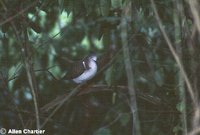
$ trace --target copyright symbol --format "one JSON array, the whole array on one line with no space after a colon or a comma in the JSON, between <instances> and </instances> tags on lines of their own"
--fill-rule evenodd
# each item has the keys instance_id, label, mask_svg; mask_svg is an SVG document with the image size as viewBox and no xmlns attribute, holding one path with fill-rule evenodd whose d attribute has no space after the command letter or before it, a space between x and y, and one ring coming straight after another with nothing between
<instances>
[{"instance_id":1,"label":"copyright symbol","mask_svg":"<svg viewBox=\"0 0 200 135\"><path fill-rule=\"evenodd\" d=\"M4 135L5 133L6 135L6 129L5 128L1 128L0 130L0 134Z\"/></svg>"}]
</instances>

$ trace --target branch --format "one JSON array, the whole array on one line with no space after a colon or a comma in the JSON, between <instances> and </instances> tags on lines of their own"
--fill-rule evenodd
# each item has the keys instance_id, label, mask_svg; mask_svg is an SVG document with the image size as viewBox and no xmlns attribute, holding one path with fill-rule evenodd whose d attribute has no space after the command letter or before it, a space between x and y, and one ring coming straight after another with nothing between
<instances>
[{"instance_id":1,"label":"branch","mask_svg":"<svg viewBox=\"0 0 200 135\"><path fill-rule=\"evenodd\" d=\"M33 7L39 2L37 1L36 1L32 3L27 7L20 11L16 14L1 22L0 21L0 26L2 26L2 25L11 21L15 18L22 14L28 10L32 7ZM2 2L1 1L1 3L2 3Z\"/></svg>"},{"instance_id":2,"label":"branch","mask_svg":"<svg viewBox=\"0 0 200 135\"><path fill-rule=\"evenodd\" d=\"M27 45L27 40L28 40L26 28L24 28L24 33L23 31L24 37L23 49L21 50L25 50L23 52L23 57L25 65L26 73L27 71L27 76L31 91L33 98L34 105L36 118L36 125L37 129L40 129L40 123L39 112L37 100L37 96L36 92L38 91L34 72L32 65L33 66L31 58L29 55L31 54L30 51L29 45Z\"/></svg>"},{"instance_id":3,"label":"branch","mask_svg":"<svg viewBox=\"0 0 200 135\"><path fill-rule=\"evenodd\" d=\"M200 23L199 12L198 8L199 10L199 3L195 0L188 0L187 2L189 3L192 14L194 18L195 26L196 26L199 33L200 33Z\"/></svg>"},{"instance_id":4,"label":"branch","mask_svg":"<svg viewBox=\"0 0 200 135\"><path fill-rule=\"evenodd\" d=\"M80 89L78 88L80 88L85 84L80 84L82 85L79 85L70 92L69 95L68 95L61 100L58 105L51 113L46 119L40 127L41 130L47 123L50 119L62 106L65 102L69 101L69 99L77 93L78 93Z\"/></svg>"},{"instance_id":5,"label":"branch","mask_svg":"<svg viewBox=\"0 0 200 135\"><path fill-rule=\"evenodd\" d=\"M192 101L193 109L195 110L193 118L193 125L192 125L194 129L197 128L198 128L199 124L200 115L200 111L198 97L197 99L198 94L195 95L195 94L190 81L188 77L181 61L170 40L164 28L163 29L163 25L159 16L158 13L157 9L155 5L154 0L151 0L152 7L155 14L156 19L157 21L162 34L163 34L165 41L166 41L169 48L179 68L183 78L185 82L188 89L187 89L190 95ZM190 2L191 8L196 6L194 6L195 1L189 0ZM196 17L197 12L196 14L197 9L195 8L196 9L192 9L194 17ZM199 25L199 17L196 18L196 23L198 23ZM196 24L199 31L200 33L200 24L199 26ZM196 4L198 5L197 2Z\"/></svg>"},{"instance_id":6,"label":"branch","mask_svg":"<svg viewBox=\"0 0 200 135\"><path fill-rule=\"evenodd\" d=\"M124 62L126 70L126 72L128 83L128 89L130 97L130 107L132 114L132 131L132 135L141 135L140 128L139 118L138 115L138 111L136 97L136 92L134 88L134 77L132 68L132 64L130 58L128 43L128 34L127 36L128 30L128 19L131 19L131 12L132 4L130 0L129 2L127 2L125 7L124 10L124 15L121 19L121 39L123 47Z\"/></svg>"},{"instance_id":7,"label":"branch","mask_svg":"<svg viewBox=\"0 0 200 135\"><path fill-rule=\"evenodd\" d=\"M166 32L163 27L163 25L158 14L154 1L155 0L151 0L152 7L155 14L156 19L158 23L160 29L164 37L165 41L166 41L169 48L179 68L182 74L188 88L188 91L190 95L193 102L193 105L197 106L196 102L196 98L194 94L193 89L186 73L182 63L181 62L181 61L174 48L167 34L166 33Z\"/></svg>"}]
</instances>

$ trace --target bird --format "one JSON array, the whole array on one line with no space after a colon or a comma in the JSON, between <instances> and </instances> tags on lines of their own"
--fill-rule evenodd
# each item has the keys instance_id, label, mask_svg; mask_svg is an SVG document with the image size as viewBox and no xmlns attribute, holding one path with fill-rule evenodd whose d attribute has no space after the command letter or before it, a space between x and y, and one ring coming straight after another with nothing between
<instances>
[{"instance_id":1,"label":"bird","mask_svg":"<svg viewBox=\"0 0 200 135\"><path fill-rule=\"evenodd\" d=\"M69 69L67 75L66 73L62 79L63 80L72 80L74 83L79 84L83 83L91 79L96 75L97 71L97 57L96 53L92 53L83 59L79 61L72 63L71 67Z\"/></svg>"}]
</instances>

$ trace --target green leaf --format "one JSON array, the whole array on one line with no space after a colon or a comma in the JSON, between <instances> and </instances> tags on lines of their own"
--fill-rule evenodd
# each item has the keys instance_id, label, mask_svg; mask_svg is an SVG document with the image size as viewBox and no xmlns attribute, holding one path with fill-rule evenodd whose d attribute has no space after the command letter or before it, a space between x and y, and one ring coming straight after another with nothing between
<instances>
[{"instance_id":1,"label":"green leaf","mask_svg":"<svg viewBox=\"0 0 200 135\"><path fill-rule=\"evenodd\" d=\"M178 132L183 130L183 129L180 125L176 125L173 129L174 134L175 133L179 133Z\"/></svg>"},{"instance_id":2,"label":"green leaf","mask_svg":"<svg viewBox=\"0 0 200 135\"><path fill-rule=\"evenodd\" d=\"M64 0L58 0L60 13L62 13L63 10Z\"/></svg>"},{"instance_id":3,"label":"green leaf","mask_svg":"<svg viewBox=\"0 0 200 135\"><path fill-rule=\"evenodd\" d=\"M181 112L183 112L185 109L185 104L182 102L181 102L176 105L176 109Z\"/></svg>"},{"instance_id":4,"label":"green leaf","mask_svg":"<svg viewBox=\"0 0 200 135\"><path fill-rule=\"evenodd\" d=\"M163 69L161 68L157 70L154 74L154 78L156 82L156 83L158 86L162 86L164 82L164 76Z\"/></svg>"},{"instance_id":5,"label":"green leaf","mask_svg":"<svg viewBox=\"0 0 200 135\"><path fill-rule=\"evenodd\" d=\"M120 118L120 121L122 126L126 126L130 120L130 115L126 113L124 114L122 114Z\"/></svg>"},{"instance_id":6,"label":"green leaf","mask_svg":"<svg viewBox=\"0 0 200 135\"><path fill-rule=\"evenodd\" d=\"M113 66L112 66L104 73L106 73L105 78L107 85L110 86L112 85L112 76L113 72L112 74L113 68Z\"/></svg>"},{"instance_id":7,"label":"green leaf","mask_svg":"<svg viewBox=\"0 0 200 135\"><path fill-rule=\"evenodd\" d=\"M95 134L96 135L111 135L111 133L109 129L105 128L102 128L98 130Z\"/></svg>"},{"instance_id":8,"label":"green leaf","mask_svg":"<svg viewBox=\"0 0 200 135\"><path fill-rule=\"evenodd\" d=\"M9 69L8 74L8 76L9 78L14 76L12 75L15 75L16 71L16 68L17 67L13 66Z\"/></svg>"},{"instance_id":9,"label":"green leaf","mask_svg":"<svg viewBox=\"0 0 200 135\"><path fill-rule=\"evenodd\" d=\"M111 0L112 9L113 8L121 8L122 6L122 0Z\"/></svg>"},{"instance_id":10,"label":"green leaf","mask_svg":"<svg viewBox=\"0 0 200 135\"><path fill-rule=\"evenodd\" d=\"M51 72L54 77L59 78L61 78L59 77L63 74L62 73L59 67L57 66L54 67L49 70ZM51 77L50 75L49 77Z\"/></svg>"},{"instance_id":11,"label":"green leaf","mask_svg":"<svg viewBox=\"0 0 200 135\"><path fill-rule=\"evenodd\" d=\"M100 3L100 7L102 16L108 16L110 10L110 6L111 4L110 0L101 0Z\"/></svg>"}]
</instances>

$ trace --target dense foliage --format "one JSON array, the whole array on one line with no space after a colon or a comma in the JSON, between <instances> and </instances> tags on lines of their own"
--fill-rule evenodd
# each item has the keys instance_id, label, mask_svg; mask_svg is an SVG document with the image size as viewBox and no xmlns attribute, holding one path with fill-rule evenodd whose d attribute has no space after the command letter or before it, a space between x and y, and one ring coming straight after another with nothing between
<instances>
[{"instance_id":1,"label":"dense foliage","mask_svg":"<svg viewBox=\"0 0 200 135\"><path fill-rule=\"evenodd\" d=\"M179 0L175 1L171 0L156 1L136 0L44 0L40 0L36 1L30 0L23 1L19 0L1 0L0 5L0 96L0 128L11 129L25 129L23 128L35 129L39 128L44 129L46 134L84 135L130 135L135 133L145 135L175 135L191 133L200 127L199 103L198 94L200 80L199 65L200 54L199 37L200 28L198 23L199 17L198 11L199 3L185 1ZM92 52L96 52L98 56L98 72L96 76L85 84L76 85L69 81L60 80L65 74L69 74L68 69L72 63L85 57ZM136 91L136 99L134 94Z\"/></svg>"}]
</instances>

